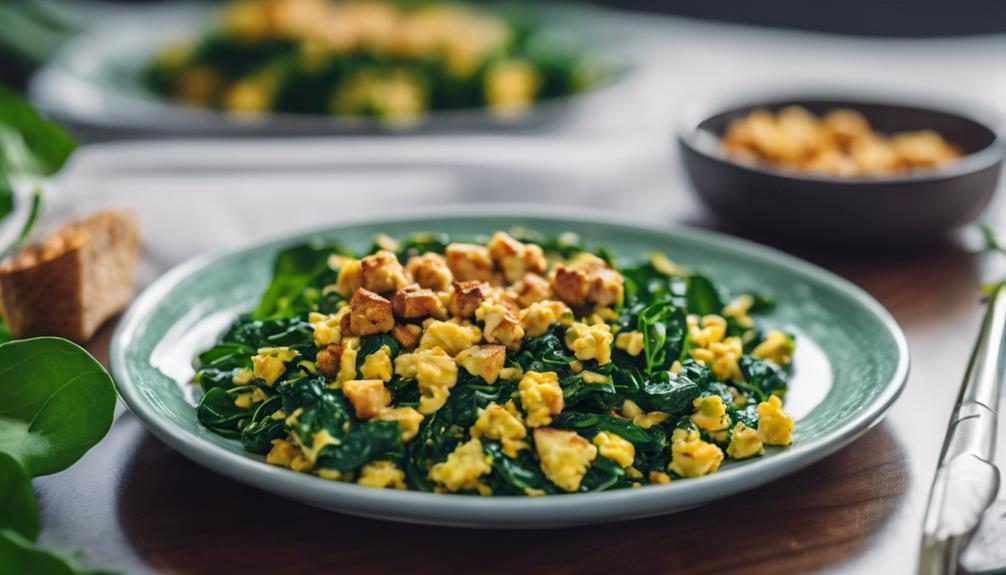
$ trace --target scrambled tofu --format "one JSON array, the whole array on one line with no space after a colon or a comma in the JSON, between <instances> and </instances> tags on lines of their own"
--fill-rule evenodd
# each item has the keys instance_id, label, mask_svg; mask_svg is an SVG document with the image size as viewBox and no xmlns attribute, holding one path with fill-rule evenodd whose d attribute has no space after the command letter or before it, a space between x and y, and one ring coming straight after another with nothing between
<instances>
[{"instance_id":1,"label":"scrambled tofu","mask_svg":"<svg viewBox=\"0 0 1006 575\"><path fill-rule=\"evenodd\" d=\"M421 395L419 405L419 411L423 414L430 414L441 408L446 402L452 388L457 382L457 366L453 358L441 347L437 346L431 349L424 349L408 354L401 354L396 358L395 363L396 374L406 378L415 378Z\"/></svg>"},{"instance_id":2,"label":"scrambled tofu","mask_svg":"<svg viewBox=\"0 0 1006 575\"><path fill-rule=\"evenodd\" d=\"M757 430L747 427L742 422L738 422L734 427L732 431L730 441L726 451L728 456L734 459L744 459L764 454L763 444L760 438Z\"/></svg>"},{"instance_id":3,"label":"scrambled tofu","mask_svg":"<svg viewBox=\"0 0 1006 575\"><path fill-rule=\"evenodd\" d=\"M770 445L784 446L791 444L791 435L795 425L794 420L782 411L782 402L777 396L773 395L768 398L768 401L760 403L757 408L758 416L758 435L763 444Z\"/></svg>"},{"instance_id":4,"label":"scrambled tofu","mask_svg":"<svg viewBox=\"0 0 1006 575\"><path fill-rule=\"evenodd\" d=\"M730 419L726 413L726 408L720 396L716 395L697 398L693 402L696 411L689 417L695 425L706 432L717 441L725 441Z\"/></svg>"},{"instance_id":5,"label":"scrambled tofu","mask_svg":"<svg viewBox=\"0 0 1006 575\"><path fill-rule=\"evenodd\" d=\"M321 348L340 343L342 335L340 326L344 316L350 312L350 307L344 307L335 314L324 314L313 312L309 314L308 320L314 330L314 335L313 340L316 347Z\"/></svg>"},{"instance_id":6,"label":"scrambled tofu","mask_svg":"<svg viewBox=\"0 0 1006 575\"><path fill-rule=\"evenodd\" d=\"M519 313L520 323L526 335L530 337L538 336L543 334L556 323L565 322L572 322L572 313L563 302L546 300L532 303Z\"/></svg>"},{"instance_id":7,"label":"scrambled tofu","mask_svg":"<svg viewBox=\"0 0 1006 575\"><path fill-rule=\"evenodd\" d=\"M795 350L795 343L792 337L781 331L775 330L768 333L763 341L752 351L752 355L771 361L779 366L785 366L792 362L793 354Z\"/></svg>"},{"instance_id":8,"label":"scrambled tofu","mask_svg":"<svg viewBox=\"0 0 1006 575\"><path fill-rule=\"evenodd\" d=\"M411 407L386 408L378 412L374 419L388 421L397 421L401 432L402 441L407 443L417 435L424 416L415 409Z\"/></svg>"},{"instance_id":9,"label":"scrambled tofu","mask_svg":"<svg viewBox=\"0 0 1006 575\"><path fill-rule=\"evenodd\" d=\"M682 477L697 477L713 473L719 468L724 456L720 448L714 444L703 441L698 431L688 431L681 429L676 429L672 435L672 459L667 469Z\"/></svg>"},{"instance_id":10,"label":"scrambled tofu","mask_svg":"<svg viewBox=\"0 0 1006 575\"><path fill-rule=\"evenodd\" d=\"M493 403L483 410L470 430L472 438L480 438L484 436L501 442L503 453L510 457L516 457L518 451L529 448L528 444L523 440L527 435L527 431L524 425L518 417L500 405Z\"/></svg>"},{"instance_id":11,"label":"scrambled tofu","mask_svg":"<svg viewBox=\"0 0 1006 575\"><path fill-rule=\"evenodd\" d=\"M565 342L568 348L573 351L578 360L585 361L593 359L602 365L611 362L611 347L614 339L609 325L602 323L592 325L576 322L569 327L565 335Z\"/></svg>"},{"instance_id":12,"label":"scrambled tofu","mask_svg":"<svg viewBox=\"0 0 1006 575\"><path fill-rule=\"evenodd\" d=\"M336 292L346 299L351 298L356 291L361 287L361 262L358 260L349 260L342 263L337 277L336 286Z\"/></svg>"},{"instance_id":13,"label":"scrambled tofu","mask_svg":"<svg viewBox=\"0 0 1006 575\"><path fill-rule=\"evenodd\" d=\"M432 321L426 326L419 343L419 350L426 350L438 347L442 348L452 357L478 343L482 338L483 334L479 327L466 323L456 323L452 321Z\"/></svg>"},{"instance_id":14,"label":"scrambled tofu","mask_svg":"<svg viewBox=\"0 0 1006 575\"><path fill-rule=\"evenodd\" d=\"M378 350L366 356L364 363L360 366L359 371L362 377L366 379L377 379L387 383L392 379L393 371L391 356L391 350L386 344Z\"/></svg>"},{"instance_id":15,"label":"scrambled tofu","mask_svg":"<svg viewBox=\"0 0 1006 575\"><path fill-rule=\"evenodd\" d=\"M594 436L592 443L598 448L600 455L613 460L625 469L631 466L635 457L635 448L633 444L627 440L616 434L608 432L601 432Z\"/></svg>"},{"instance_id":16,"label":"scrambled tofu","mask_svg":"<svg viewBox=\"0 0 1006 575\"><path fill-rule=\"evenodd\" d=\"M361 470L357 483L368 487L406 489L405 478L405 473L396 466L394 462L383 460L377 460L364 465Z\"/></svg>"},{"instance_id":17,"label":"scrambled tofu","mask_svg":"<svg viewBox=\"0 0 1006 575\"><path fill-rule=\"evenodd\" d=\"M633 329L632 331L622 332L615 337L615 347L624 351L631 356L635 357L641 354L644 350L644 337L642 333Z\"/></svg>"},{"instance_id":18,"label":"scrambled tofu","mask_svg":"<svg viewBox=\"0 0 1006 575\"><path fill-rule=\"evenodd\" d=\"M551 423L553 415L557 415L563 410L564 402L562 390L558 383L558 378L556 372L542 372L528 371L523 376L519 384L519 394L522 406L527 414L526 419L527 425L533 427L545 426Z\"/></svg>"},{"instance_id":19,"label":"scrambled tofu","mask_svg":"<svg viewBox=\"0 0 1006 575\"><path fill-rule=\"evenodd\" d=\"M453 287L448 306L449 313L457 318L468 319L472 317L482 302L486 301L489 296L489 285L484 282L478 281L467 281L463 282L454 282Z\"/></svg>"},{"instance_id":20,"label":"scrambled tofu","mask_svg":"<svg viewBox=\"0 0 1006 575\"><path fill-rule=\"evenodd\" d=\"M516 317L503 305L485 301L476 309L476 318L484 324L483 334L487 342L501 344L512 350L519 349L521 340L524 335L524 329Z\"/></svg>"},{"instance_id":21,"label":"scrambled tofu","mask_svg":"<svg viewBox=\"0 0 1006 575\"><path fill-rule=\"evenodd\" d=\"M253 373L255 377L264 381L267 385L271 386L282 376L286 369L285 363L291 362L300 355L299 353L286 347L272 347L270 348L260 348L257 354L251 358L253 367Z\"/></svg>"},{"instance_id":22,"label":"scrambled tofu","mask_svg":"<svg viewBox=\"0 0 1006 575\"><path fill-rule=\"evenodd\" d=\"M459 445L443 462L432 465L428 477L451 492L464 491L477 491L483 495L491 495L491 489L483 482L479 478L491 472L492 457L485 453L481 442L477 437Z\"/></svg>"},{"instance_id":23,"label":"scrambled tofu","mask_svg":"<svg viewBox=\"0 0 1006 575\"><path fill-rule=\"evenodd\" d=\"M490 384L495 384L503 368L505 360L505 347L501 345L486 344L472 347L464 350L456 356L455 360L458 365L465 368L470 374L481 378Z\"/></svg>"},{"instance_id":24,"label":"scrambled tofu","mask_svg":"<svg viewBox=\"0 0 1006 575\"><path fill-rule=\"evenodd\" d=\"M550 481L560 488L568 492L574 492L578 490L583 477L597 456L598 448L573 431L546 428L534 429L533 436L537 454L540 460L542 470Z\"/></svg>"}]
</instances>

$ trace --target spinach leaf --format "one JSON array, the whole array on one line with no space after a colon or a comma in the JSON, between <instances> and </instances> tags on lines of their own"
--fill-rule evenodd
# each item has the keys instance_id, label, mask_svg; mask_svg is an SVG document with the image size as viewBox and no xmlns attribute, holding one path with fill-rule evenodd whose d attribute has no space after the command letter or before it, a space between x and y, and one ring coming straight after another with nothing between
<instances>
[{"instance_id":1,"label":"spinach leaf","mask_svg":"<svg viewBox=\"0 0 1006 575\"><path fill-rule=\"evenodd\" d=\"M720 292L709 278L699 273L693 273L688 277L686 295L688 312L702 316L712 314L720 314L724 306Z\"/></svg>"},{"instance_id":2,"label":"spinach leaf","mask_svg":"<svg viewBox=\"0 0 1006 575\"><path fill-rule=\"evenodd\" d=\"M579 492L597 492L620 487L627 487L626 474L624 469L614 461L603 456L599 456L588 469L581 481Z\"/></svg>"},{"instance_id":3,"label":"spinach leaf","mask_svg":"<svg viewBox=\"0 0 1006 575\"><path fill-rule=\"evenodd\" d=\"M198 355L198 363L201 368L214 368L224 370L231 370L235 368L251 366L249 358L256 353L256 349L248 345L241 343L224 343L215 346L203 352Z\"/></svg>"},{"instance_id":4,"label":"spinach leaf","mask_svg":"<svg viewBox=\"0 0 1006 575\"><path fill-rule=\"evenodd\" d=\"M788 375L785 370L768 361L749 355L744 355L739 363L746 384L760 391L759 400L763 401L770 395L774 393L781 396L785 394L788 388Z\"/></svg>"},{"instance_id":5,"label":"spinach leaf","mask_svg":"<svg viewBox=\"0 0 1006 575\"><path fill-rule=\"evenodd\" d=\"M255 310L252 314L252 318L258 320L288 318L308 310L304 305L304 293L311 281L328 269L328 258L332 252L331 248L308 244L302 244L285 249L276 256L272 279Z\"/></svg>"},{"instance_id":6,"label":"spinach leaf","mask_svg":"<svg viewBox=\"0 0 1006 575\"><path fill-rule=\"evenodd\" d=\"M343 471L355 469L372 460L384 458L399 459L404 453L404 445L401 440L401 431L397 421L372 420L365 423L353 425L338 445L327 446L318 458L318 467Z\"/></svg>"},{"instance_id":7,"label":"spinach leaf","mask_svg":"<svg viewBox=\"0 0 1006 575\"><path fill-rule=\"evenodd\" d=\"M30 478L22 466L12 457L4 453L0 453L0 529L11 529L27 539L34 540L37 536L40 528L37 505L31 489Z\"/></svg>"},{"instance_id":8,"label":"spinach leaf","mask_svg":"<svg viewBox=\"0 0 1006 575\"><path fill-rule=\"evenodd\" d=\"M116 399L112 379L97 361L76 344L60 338L43 337L0 344L0 451L8 453L18 460L33 477L61 471L74 463L106 434L111 425Z\"/></svg>"},{"instance_id":9,"label":"spinach leaf","mask_svg":"<svg viewBox=\"0 0 1006 575\"><path fill-rule=\"evenodd\" d=\"M11 529L1 529L0 534L0 564L6 573L15 573L37 575L100 575L108 572L90 571L81 569L71 561L52 552L30 541Z\"/></svg>"},{"instance_id":10,"label":"spinach leaf","mask_svg":"<svg viewBox=\"0 0 1006 575\"><path fill-rule=\"evenodd\" d=\"M587 404L602 409L614 407L621 403L616 396L617 392L613 383L585 383L581 374L576 374L559 381L560 385L563 391L564 404L569 408L581 407Z\"/></svg>"},{"instance_id":11,"label":"spinach leaf","mask_svg":"<svg viewBox=\"0 0 1006 575\"><path fill-rule=\"evenodd\" d=\"M653 375L643 383L642 389L638 397L639 404L648 410L655 410L672 414L690 412L692 408L692 403L700 394L700 389L698 384L680 373L676 375L666 371L661 371Z\"/></svg>"},{"instance_id":12,"label":"spinach leaf","mask_svg":"<svg viewBox=\"0 0 1006 575\"><path fill-rule=\"evenodd\" d=\"M553 427L574 430L588 438L592 438L598 433L603 431L615 434L631 442L639 452L649 455L659 454L664 448L666 441L663 430L656 426L652 427L648 430L642 429L629 420L613 416L571 411L564 411L555 417L552 423Z\"/></svg>"},{"instance_id":13,"label":"spinach leaf","mask_svg":"<svg viewBox=\"0 0 1006 575\"><path fill-rule=\"evenodd\" d=\"M548 494L556 493L556 489L544 474L536 463L528 450L521 450L516 458L507 457L503 452L500 442L483 440L484 450L493 457L491 476L488 480L496 494L505 493L523 495L529 490L541 490Z\"/></svg>"},{"instance_id":14,"label":"spinach leaf","mask_svg":"<svg viewBox=\"0 0 1006 575\"><path fill-rule=\"evenodd\" d=\"M686 319L684 311L667 301L657 301L639 312L637 323L637 328L644 336L644 355L647 372L652 372L665 369L671 365L680 356L686 332Z\"/></svg>"},{"instance_id":15,"label":"spinach leaf","mask_svg":"<svg viewBox=\"0 0 1006 575\"><path fill-rule=\"evenodd\" d=\"M276 395L258 404L254 410L250 419L241 430L241 441L244 448L253 453L264 454L270 450L272 440L283 437L286 429L285 419L274 419L270 417L282 406L282 399Z\"/></svg>"},{"instance_id":16,"label":"spinach leaf","mask_svg":"<svg viewBox=\"0 0 1006 575\"><path fill-rule=\"evenodd\" d=\"M556 324L547 332L539 336L529 338L524 340L520 352L514 360L524 371L557 371L561 369L568 369L568 364L575 359L574 355L567 350L563 341L566 328L560 324Z\"/></svg>"},{"instance_id":17,"label":"spinach leaf","mask_svg":"<svg viewBox=\"0 0 1006 575\"><path fill-rule=\"evenodd\" d=\"M439 233L416 233L401 241L398 247L396 254L399 260L404 264L410 257L419 255L428 252L443 254L451 240L447 234ZM380 248L374 245L371 251L375 251Z\"/></svg>"},{"instance_id":18,"label":"spinach leaf","mask_svg":"<svg viewBox=\"0 0 1006 575\"><path fill-rule=\"evenodd\" d=\"M241 436L241 421L247 418L250 410L235 405L236 392L244 390L231 389L227 390L219 387L215 387L208 390L198 405L196 414L199 422L208 429L224 437L235 439Z\"/></svg>"},{"instance_id":19,"label":"spinach leaf","mask_svg":"<svg viewBox=\"0 0 1006 575\"><path fill-rule=\"evenodd\" d=\"M12 337L7 326L4 318L1 312L0 315L0 344L7 343L5 342L11 341Z\"/></svg>"},{"instance_id":20,"label":"spinach leaf","mask_svg":"<svg viewBox=\"0 0 1006 575\"><path fill-rule=\"evenodd\" d=\"M357 357L356 367L358 371L366 360L367 356L380 350L383 346L387 346L390 351L389 357L393 360L396 358L399 352L399 345L391 336L385 333L376 334L361 336L360 341L360 348Z\"/></svg>"},{"instance_id":21,"label":"spinach leaf","mask_svg":"<svg viewBox=\"0 0 1006 575\"><path fill-rule=\"evenodd\" d=\"M239 319L221 338L221 344L236 344L257 350L262 347L294 347L303 353L307 353L309 358L314 356L309 351L314 348L313 341L313 328L310 323L300 318L289 318L259 321L245 317Z\"/></svg>"}]
</instances>

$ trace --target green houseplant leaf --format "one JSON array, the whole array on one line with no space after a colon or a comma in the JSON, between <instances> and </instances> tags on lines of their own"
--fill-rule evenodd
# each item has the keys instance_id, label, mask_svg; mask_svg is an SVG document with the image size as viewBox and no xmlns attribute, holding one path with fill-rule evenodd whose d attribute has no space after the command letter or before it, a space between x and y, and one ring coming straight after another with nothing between
<instances>
[{"instance_id":1,"label":"green houseplant leaf","mask_svg":"<svg viewBox=\"0 0 1006 575\"><path fill-rule=\"evenodd\" d=\"M12 457L4 453L0 453L0 529L11 529L27 539L34 540L37 536L40 528L37 505L31 490L30 478L22 466Z\"/></svg>"},{"instance_id":2,"label":"green houseplant leaf","mask_svg":"<svg viewBox=\"0 0 1006 575\"><path fill-rule=\"evenodd\" d=\"M37 575L98 575L106 572L82 570L69 560L50 551L21 536L15 531L11 529L1 529L0 534L0 569L5 573L13 573Z\"/></svg>"},{"instance_id":3,"label":"green houseplant leaf","mask_svg":"<svg viewBox=\"0 0 1006 575\"><path fill-rule=\"evenodd\" d=\"M76 344L60 338L42 337L32 339L11 341L0 345L0 450L18 459L32 477L60 471L70 466L105 435L111 426L116 398L111 377L97 361Z\"/></svg>"}]
</instances>

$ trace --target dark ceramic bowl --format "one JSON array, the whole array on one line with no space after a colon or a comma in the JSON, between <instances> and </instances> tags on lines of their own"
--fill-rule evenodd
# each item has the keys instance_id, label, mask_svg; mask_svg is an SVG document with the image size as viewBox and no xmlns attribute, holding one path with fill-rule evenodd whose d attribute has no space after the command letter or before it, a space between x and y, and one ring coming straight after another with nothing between
<instances>
[{"instance_id":1,"label":"dark ceramic bowl","mask_svg":"<svg viewBox=\"0 0 1006 575\"><path fill-rule=\"evenodd\" d=\"M996 191L1004 149L991 115L959 106L898 104L876 98L804 97L777 97L722 106L698 106L687 112L677 134L687 172L702 200L715 211L742 226L761 233L838 244L889 244L918 242L934 238L977 219ZM851 108L863 114L876 131L887 133L910 130L933 129L964 150L965 155L957 161L942 167L883 177L844 177L779 170L770 166L741 164L723 153L718 140L730 122L759 107L773 111L795 103L819 115L836 108Z\"/></svg>"}]
</instances>

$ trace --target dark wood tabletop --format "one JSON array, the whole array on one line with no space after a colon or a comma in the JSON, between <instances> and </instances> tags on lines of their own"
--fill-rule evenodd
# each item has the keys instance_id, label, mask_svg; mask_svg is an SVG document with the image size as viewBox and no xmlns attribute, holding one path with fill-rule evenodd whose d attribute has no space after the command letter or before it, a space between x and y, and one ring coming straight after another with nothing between
<instances>
[{"instance_id":1,"label":"dark wood tabletop","mask_svg":"<svg viewBox=\"0 0 1006 575\"><path fill-rule=\"evenodd\" d=\"M769 242L845 277L867 290L892 312L907 334L912 356L911 376L905 392L884 420L852 444L820 462L771 484L698 508L668 516L628 522L558 530L491 531L405 525L351 517L308 507L230 480L185 459L149 434L132 414L121 414L104 440L68 471L34 481L43 515L43 543L77 551L82 564L134 573L389 573L526 572L723 573L772 574L815 571L898 574L914 571L925 503L945 429L981 317L979 283L988 275L988 256L974 253L957 237L930 246L908 250L846 252L791 242ZM700 210L690 209L668 218L670 222L717 227ZM89 347L104 362L111 328L107 325Z\"/></svg>"}]
</instances>

